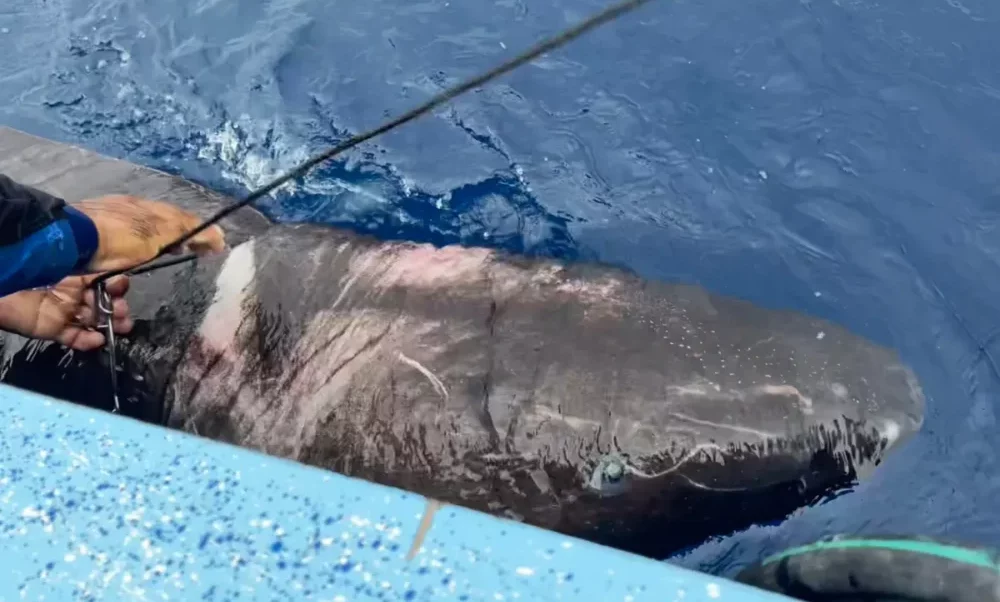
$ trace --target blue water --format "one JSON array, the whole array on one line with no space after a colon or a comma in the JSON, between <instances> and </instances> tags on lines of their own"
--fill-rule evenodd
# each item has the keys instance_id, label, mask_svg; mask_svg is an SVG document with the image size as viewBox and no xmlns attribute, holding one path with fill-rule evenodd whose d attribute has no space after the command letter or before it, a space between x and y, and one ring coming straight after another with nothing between
<instances>
[{"instance_id":1,"label":"blue water","mask_svg":"<svg viewBox=\"0 0 1000 602\"><path fill-rule=\"evenodd\" d=\"M672 561L724 575L768 553L834 532L901 532L951 536L1000 546L1000 444L996 420L1000 382L984 349L1000 359L1000 257L1000 5L986 0L661 0L318 171L262 208L279 219L329 222L386 237L499 246L521 252L618 262L650 278L689 281L773 307L790 307L829 318L900 351L919 373L930 398L926 430L857 490L784 521L709 542ZM0 11L0 122L184 175L231 193L244 192L309 154L369 127L603 7L599 0L332 1L322 0L8 0Z\"/></svg>"}]
</instances>

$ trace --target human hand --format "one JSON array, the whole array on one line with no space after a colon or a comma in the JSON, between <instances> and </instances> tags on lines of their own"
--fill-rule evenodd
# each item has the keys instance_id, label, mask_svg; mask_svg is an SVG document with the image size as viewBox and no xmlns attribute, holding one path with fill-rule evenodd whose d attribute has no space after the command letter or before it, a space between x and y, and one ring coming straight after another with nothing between
<instances>
[{"instance_id":1,"label":"human hand","mask_svg":"<svg viewBox=\"0 0 1000 602\"><path fill-rule=\"evenodd\" d=\"M100 348L106 343L104 333L90 329L96 327L98 316L94 291L92 284L97 276L72 276L64 279L51 288L26 290L0 298L0 328L30 338L54 341L77 351L88 351ZM116 334L127 334L134 327L124 295L130 286L127 276L118 276L106 280L105 287L112 299L113 315L113 329Z\"/></svg>"},{"instance_id":2,"label":"human hand","mask_svg":"<svg viewBox=\"0 0 1000 602\"><path fill-rule=\"evenodd\" d=\"M151 259L165 246L198 226L202 220L195 215L169 203L125 195L109 195L76 202L72 206L89 217L98 229L99 245L88 266L88 271L101 272L131 267ZM175 249L174 253L193 252L203 255L212 252L222 252L225 248L224 231L217 225L213 225L186 243L183 248Z\"/></svg>"}]
</instances>

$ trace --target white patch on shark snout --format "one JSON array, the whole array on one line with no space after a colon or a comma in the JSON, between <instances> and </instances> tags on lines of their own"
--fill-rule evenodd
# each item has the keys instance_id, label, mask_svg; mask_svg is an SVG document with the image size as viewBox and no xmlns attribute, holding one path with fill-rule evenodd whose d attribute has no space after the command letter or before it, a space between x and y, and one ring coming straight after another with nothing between
<instances>
[{"instance_id":1,"label":"white patch on shark snout","mask_svg":"<svg viewBox=\"0 0 1000 602\"><path fill-rule=\"evenodd\" d=\"M216 291L212 302L203 320L198 332L204 345L218 351L232 350L236 335L243 318L243 306L248 294L248 290L256 277L256 266L254 252L254 241L251 240L232 249L225 261L216 279Z\"/></svg>"},{"instance_id":2,"label":"white patch on shark snout","mask_svg":"<svg viewBox=\"0 0 1000 602\"><path fill-rule=\"evenodd\" d=\"M899 439L902 431L900 425L896 422L890 419L883 419L880 433L887 441L887 448L893 447Z\"/></svg>"}]
</instances>

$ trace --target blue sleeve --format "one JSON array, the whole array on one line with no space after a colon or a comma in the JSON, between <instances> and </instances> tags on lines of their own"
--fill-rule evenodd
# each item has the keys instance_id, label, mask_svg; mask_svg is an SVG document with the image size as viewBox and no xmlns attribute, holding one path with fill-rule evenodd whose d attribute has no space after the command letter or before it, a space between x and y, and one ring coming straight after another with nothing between
<instances>
[{"instance_id":1,"label":"blue sleeve","mask_svg":"<svg viewBox=\"0 0 1000 602\"><path fill-rule=\"evenodd\" d=\"M52 285L67 276L84 269L97 249L98 236L96 227L88 217L59 199L35 189L18 184L0 174L0 296L32 288Z\"/></svg>"}]
</instances>

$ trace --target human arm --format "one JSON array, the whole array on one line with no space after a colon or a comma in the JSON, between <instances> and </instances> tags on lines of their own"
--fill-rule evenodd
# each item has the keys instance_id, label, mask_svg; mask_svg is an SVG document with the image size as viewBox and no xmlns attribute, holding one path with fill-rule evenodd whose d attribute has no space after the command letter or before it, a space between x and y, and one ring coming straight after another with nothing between
<instances>
[{"instance_id":1,"label":"human arm","mask_svg":"<svg viewBox=\"0 0 1000 602\"><path fill-rule=\"evenodd\" d=\"M26 186L0 174L0 296L28 289L52 285L70 275L99 272L129 267L150 259L163 247L199 225L201 220L195 215L169 203L125 195L109 195L69 204L62 199L32 187ZM222 251L226 245L223 230L216 225L198 234L182 248L199 254Z\"/></svg>"},{"instance_id":2,"label":"human arm","mask_svg":"<svg viewBox=\"0 0 1000 602\"><path fill-rule=\"evenodd\" d=\"M0 173L0 297L19 291L54 284L72 273L83 270L90 262L98 247L98 231L93 220L61 199L37 189L20 184Z\"/></svg>"},{"instance_id":3,"label":"human arm","mask_svg":"<svg viewBox=\"0 0 1000 602\"><path fill-rule=\"evenodd\" d=\"M82 201L72 205L55 196L18 183L0 173L0 329L34 338L57 341L73 349L86 350L103 346L103 334L92 330L95 324L94 298L89 286L96 273L132 266L152 258L160 249L200 224L198 217L171 204L124 195L110 195ZM124 297L128 287L127 279L120 277L107 281L107 289L113 299L115 332L127 333L132 327ZM198 234L180 250L202 254L222 251L225 247L224 233L217 225Z\"/></svg>"}]
</instances>

